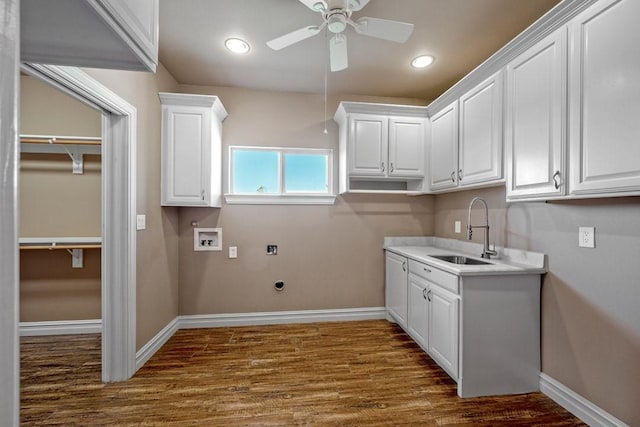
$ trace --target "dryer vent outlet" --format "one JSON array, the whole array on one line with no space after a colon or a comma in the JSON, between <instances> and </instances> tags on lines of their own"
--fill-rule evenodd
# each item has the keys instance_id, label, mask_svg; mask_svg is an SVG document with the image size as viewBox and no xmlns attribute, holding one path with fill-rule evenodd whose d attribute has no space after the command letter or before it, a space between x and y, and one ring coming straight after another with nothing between
<instances>
[{"instance_id":1,"label":"dryer vent outlet","mask_svg":"<svg viewBox=\"0 0 640 427\"><path fill-rule=\"evenodd\" d=\"M275 290L278 291L283 291L285 287L285 283L282 281L276 281L274 285Z\"/></svg>"}]
</instances>

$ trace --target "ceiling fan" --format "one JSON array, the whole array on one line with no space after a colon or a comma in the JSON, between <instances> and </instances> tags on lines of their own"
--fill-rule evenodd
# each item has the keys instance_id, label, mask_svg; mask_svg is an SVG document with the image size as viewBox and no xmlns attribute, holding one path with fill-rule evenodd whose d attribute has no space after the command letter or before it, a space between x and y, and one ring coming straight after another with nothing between
<instances>
[{"instance_id":1,"label":"ceiling fan","mask_svg":"<svg viewBox=\"0 0 640 427\"><path fill-rule=\"evenodd\" d=\"M353 21L351 17L352 13L359 11L367 5L370 0L298 0L310 9L323 15L323 24L304 27L274 39L267 42L268 46L275 50L279 50L318 34L326 27L328 31L334 34L330 41L330 62L332 73L348 68L347 41L344 33L348 25L352 26L357 34L370 36L399 43L405 43L413 31L413 24L370 17L363 17Z\"/></svg>"}]
</instances>

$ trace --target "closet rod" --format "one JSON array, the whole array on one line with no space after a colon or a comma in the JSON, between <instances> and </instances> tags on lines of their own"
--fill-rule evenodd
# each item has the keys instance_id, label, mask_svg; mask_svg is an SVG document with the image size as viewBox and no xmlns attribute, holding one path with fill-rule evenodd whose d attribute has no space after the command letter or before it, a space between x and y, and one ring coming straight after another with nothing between
<instances>
[{"instance_id":1,"label":"closet rod","mask_svg":"<svg viewBox=\"0 0 640 427\"><path fill-rule=\"evenodd\" d=\"M80 245L58 244L53 244L51 245L20 245L20 250L48 250L71 249L97 249L101 248L101 244L97 244L91 245L92 244Z\"/></svg>"},{"instance_id":2,"label":"closet rod","mask_svg":"<svg viewBox=\"0 0 640 427\"><path fill-rule=\"evenodd\" d=\"M20 135L20 143L45 144L58 144L81 145L101 145L101 138L95 137L84 137L62 136L27 135Z\"/></svg>"}]
</instances>

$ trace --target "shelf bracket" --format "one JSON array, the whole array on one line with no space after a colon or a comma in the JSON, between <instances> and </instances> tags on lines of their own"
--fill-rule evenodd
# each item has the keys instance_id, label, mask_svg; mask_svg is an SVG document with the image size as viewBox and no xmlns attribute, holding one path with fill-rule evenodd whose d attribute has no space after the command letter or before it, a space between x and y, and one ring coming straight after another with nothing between
<instances>
[{"instance_id":1,"label":"shelf bracket","mask_svg":"<svg viewBox=\"0 0 640 427\"><path fill-rule=\"evenodd\" d=\"M83 268L83 249L67 249L67 252L71 254L72 258L72 268Z\"/></svg>"},{"instance_id":2,"label":"shelf bracket","mask_svg":"<svg viewBox=\"0 0 640 427\"><path fill-rule=\"evenodd\" d=\"M69 148L65 145L61 145L70 157L72 161L72 174L83 174L83 153L80 147L76 146ZM53 137L49 139L49 144L55 144L57 138Z\"/></svg>"}]
</instances>

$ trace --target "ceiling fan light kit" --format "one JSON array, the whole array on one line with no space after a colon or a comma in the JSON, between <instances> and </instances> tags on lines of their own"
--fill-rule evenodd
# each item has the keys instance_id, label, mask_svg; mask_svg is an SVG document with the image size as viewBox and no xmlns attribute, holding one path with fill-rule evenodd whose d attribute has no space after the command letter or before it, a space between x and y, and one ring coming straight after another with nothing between
<instances>
[{"instance_id":1,"label":"ceiling fan light kit","mask_svg":"<svg viewBox=\"0 0 640 427\"><path fill-rule=\"evenodd\" d=\"M324 29L334 34L329 43L330 63L332 72L343 70L348 67L347 43L345 32L348 26L352 26L357 34L374 37L399 43L405 43L413 32L413 24L376 18L362 17L354 22L351 18L352 13L360 10L368 4L370 0L328 0L324 1L312 0L298 0L311 10L322 14L323 21L321 25L304 27L274 39L267 42L268 46L274 50L279 50L316 35Z\"/></svg>"}]
</instances>

